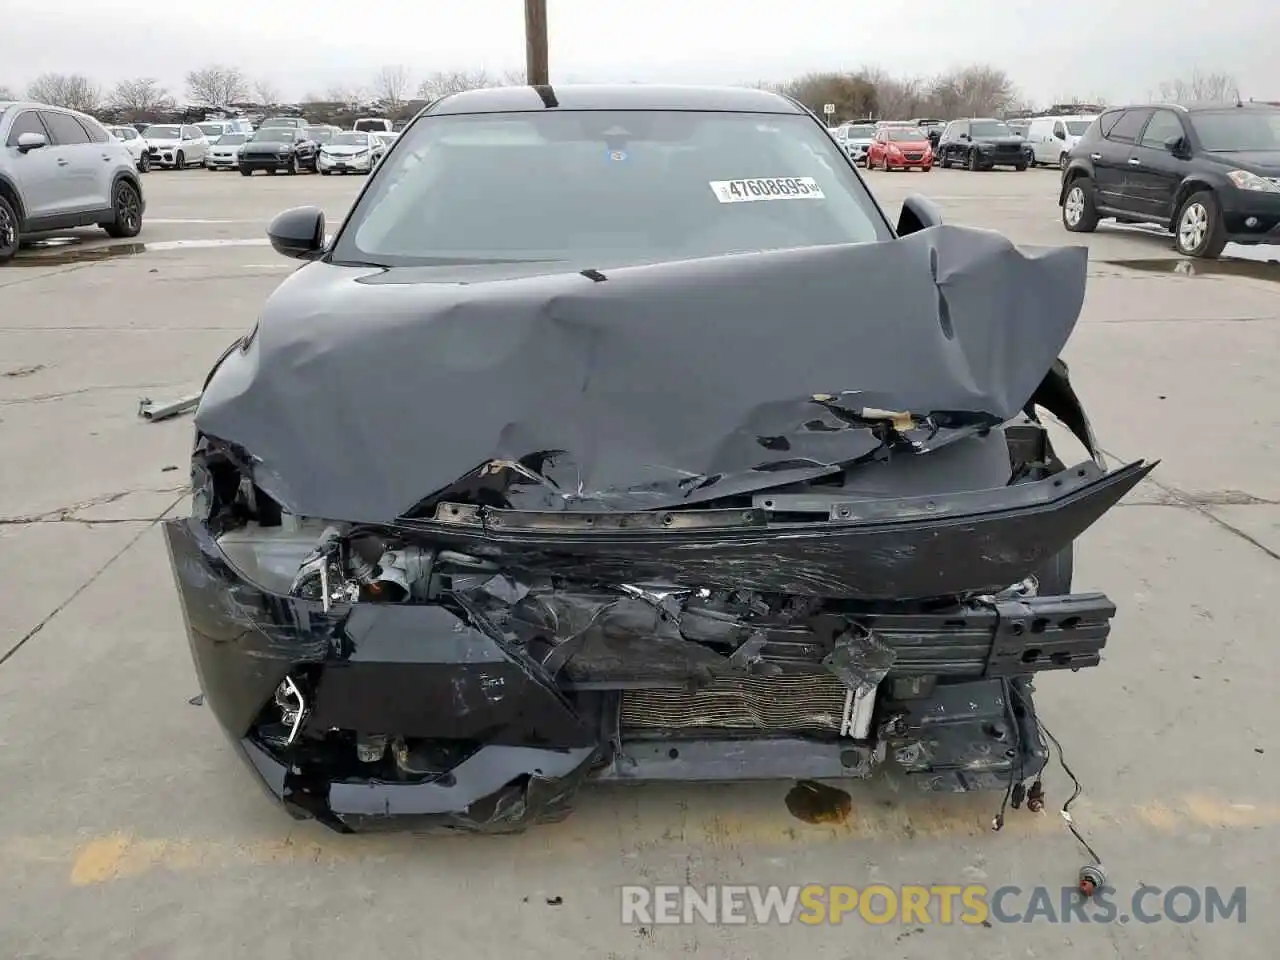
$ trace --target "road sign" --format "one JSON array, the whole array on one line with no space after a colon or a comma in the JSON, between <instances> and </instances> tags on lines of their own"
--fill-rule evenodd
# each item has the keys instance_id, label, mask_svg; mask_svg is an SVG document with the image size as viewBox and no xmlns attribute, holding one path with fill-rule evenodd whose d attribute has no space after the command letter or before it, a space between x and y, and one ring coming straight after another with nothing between
<instances>
[{"instance_id":1,"label":"road sign","mask_svg":"<svg viewBox=\"0 0 1280 960\"><path fill-rule=\"evenodd\" d=\"M835 112L835 104L831 103L826 103L823 107L824 114L829 115L833 115Z\"/></svg>"}]
</instances>

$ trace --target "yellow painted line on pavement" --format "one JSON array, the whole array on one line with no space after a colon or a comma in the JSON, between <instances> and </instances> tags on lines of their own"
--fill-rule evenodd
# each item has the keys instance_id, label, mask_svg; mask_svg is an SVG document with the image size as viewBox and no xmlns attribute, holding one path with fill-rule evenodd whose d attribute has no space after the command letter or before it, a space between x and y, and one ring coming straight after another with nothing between
<instances>
[{"instance_id":1,"label":"yellow painted line on pavement","mask_svg":"<svg viewBox=\"0 0 1280 960\"><path fill-rule=\"evenodd\" d=\"M308 826L315 839L278 838L237 842L213 839L151 837L131 829L88 838L26 837L0 838L0 873L12 876L17 868L69 870L67 882L80 888L129 879L158 870L180 872L252 866L331 865L371 858L387 860L454 855L456 845L466 844L468 857L495 857L495 863L509 863L511 857L588 855L687 847L691 844L712 848L785 847L800 844L838 844L846 840L906 842L983 836L990 832L991 805L980 808L966 798L954 798L955 802L855 808L844 824L813 826L792 818L786 811L758 811L755 815L664 809L633 810L632 815L597 803L562 823L535 827L525 834L488 839L443 836L411 844L398 835L326 835ZM1123 825L1160 835L1192 830L1238 830L1280 826L1280 805L1230 801L1206 795L1190 795L1165 801L1115 808L1079 801L1072 809L1076 820L1090 833ZM1055 807L1039 815L1009 810L1003 836L1039 836L1066 831Z\"/></svg>"}]
</instances>

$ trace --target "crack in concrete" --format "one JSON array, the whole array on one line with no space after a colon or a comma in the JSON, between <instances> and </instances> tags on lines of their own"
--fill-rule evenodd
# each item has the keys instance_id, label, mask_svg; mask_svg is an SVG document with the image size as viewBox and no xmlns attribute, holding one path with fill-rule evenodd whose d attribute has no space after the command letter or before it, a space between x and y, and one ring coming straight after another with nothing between
<instances>
[{"instance_id":1,"label":"crack in concrete","mask_svg":"<svg viewBox=\"0 0 1280 960\"><path fill-rule=\"evenodd\" d=\"M77 587L67 597L0 656L0 667L4 666L23 646L40 632L97 580L122 556L127 552L150 530L183 499L184 493L176 498L158 514L145 522L145 526L118 551Z\"/></svg>"},{"instance_id":2,"label":"crack in concrete","mask_svg":"<svg viewBox=\"0 0 1280 960\"><path fill-rule=\"evenodd\" d=\"M1194 511L1228 532L1250 544L1272 559L1280 561L1280 554L1267 546L1254 537L1213 513L1210 506L1240 505L1242 501L1235 499L1224 502L1214 501L1212 493L1189 494L1153 478L1151 474L1144 480L1162 492L1167 500L1149 505L1166 506ZM1236 491L1222 491L1222 493L1249 498L1243 504L1272 504L1273 502ZM1099 451L1110 459L1122 462L1127 462L1109 450L1099 447Z\"/></svg>"},{"instance_id":3,"label":"crack in concrete","mask_svg":"<svg viewBox=\"0 0 1280 960\"><path fill-rule=\"evenodd\" d=\"M67 391L9 399L0 399L0 407L51 402L91 393L100 392L147 390L159 388L164 389L186 385L190 381L170 381L163 382L136 384L113 384L85 387Z\"/></svg>"},{"instance_id":4,"label":"crack in concrete","mask_svg":"<svg viewBox=\"0 0 1280 960\"><path fill-rule=\"evenodd\" d=\"M120 519L95 519L74 516L82 511L97 506L109 505L133 494L156 494L179 493L179 499L191 491L189 485L183 484L159 488L134 489L101 495L67 506L57 508L38 514L22 515L6 517L0 516L0 526L11 525L24 525L40 523L60 523L103 524L141 522L146 523L156 519L151 517Z\"/></svg>"}]
</instances>

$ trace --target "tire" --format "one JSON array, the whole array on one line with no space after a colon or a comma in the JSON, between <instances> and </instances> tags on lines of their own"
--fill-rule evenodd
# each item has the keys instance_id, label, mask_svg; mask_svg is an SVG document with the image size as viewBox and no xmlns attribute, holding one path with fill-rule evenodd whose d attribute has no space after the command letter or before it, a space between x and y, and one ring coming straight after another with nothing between
<instances>
[{"instance_id":1,"label":"tire","mask_svg":"<svg viewBox=\"0 0 1280 960\"><path fill-rule=\"evenodd\" d=\"M1066 194L1063 199L1062 210L1062 223L1069 232L1094 232L1100 219L1094 203L1093 189L1088 177L1078 177L1069 182Z\"/></svg>"},{"instance_id":2,"label":"tire","mask_svg":"<svg viewBox=\"0 0 1280 960\"><path fill-rule=\"evenodd\" d=\"M275 167L271 167L266 169L269 176L274 176L279 172Z\"/></svg>"},{"instance_id":3,"label":"tire","mask_svg":"<svg viewBox=\"0 0 1280 960\"><path fill-rule=\"evenodd\" d=\"M180 150L176 155L174 165L175 170L182 170L186 169L186 162L184 153Z\"/></svg>"},{"instance_id":4,"label":"tire","mask_svg":"<svg viewBox=\"0 0 1280 960\"><path fill-rule=\"evenodd\" d=\"M943 169L950 169L952 164L949 153L945 151L940 158L940 164Z\"/></svg>"},{"instance_id":5,"label":"tire","mask_svg":"<svg viewBox=\"0 0 1280 960\"><path fill-rule=\"evenodd\" d=\"M320 170L319 173L324 176L330 176L333 172L329 170Z\"/></svg>"},{"instance_id":6,"label":"tire","mask_svg":"<svg viewBox=\"0 0 1280 960\"><path fill-rule=\"evenodd\" d=\"M17 254L21 243L21 229L18 215L14 207L5 196L0 195L0 264L7 263Z\"/></svg>"},{"instance_id":7,"label":"tire","mask_svg":"<svg viewBox=\"0 0 1280 960\"><path fill-rule=\"evenodd\" d=\"M1060 154L1058 164L1060 170L1065 170L1068 164L1068 154L1064 152Z\"/></svg>"},{"instance_id":8,"label":"tire","mask_svg":"<svg viewBox=\"0 0 1280 960\"><path fill-rule=\"evenodd\" d=\"M1227 234L1220 207L1215 195L1210 191L1199 191L1189 196L1179 209L1174 226L1175 250L1186 256L1205 259L1218 259L1227 241Z\"/></svg>"},{"instance_id":9,"label":"tire","mask_svg":"<svg viewBox=\"0 0 1280 960\"><path fill-rule=\"evenodd\" d=\"M253 171L249 168L245 167L240 167L239 171L242 176L248 177L252 176Z\"/></svg>"},{"instance_id":10,"label":"tire","mask_svg":"<svg viewBox=\"0 0 1280 960\"><path fill-rule=\"evenodd\" d=\"M145 173L149 172L151 168L149 151L144 151L139 161L138 166L139 172Z\"/></svg>"},{"instance_id":11,"label":"tire","mask_svg":"<svg viewBox=\"0 0 1280 960\"><path fill-rule=\"evenodd\" d=\"M979 162L978 153L976 149L970 149L967 154L966 161L966 169L974 173L980 169Z\"/></svg>"},{"instance_id":12,"label":"tire","mask_svg":"<svg viewBox=\"0 0 1280 960\"><path fill-rule=\"evenodd\" d=\"M1015 169L1019 172L1025 172L1028 168L1028 164L1024 162L1025 163L1016 164Z\"/></svg>"},{"instance_id":13,"label":"tire","mask_svg":"<svg viewBox=\"0 0 1280 960\"><path fill-rule=\"evenodd\" d=\"M296 155L291 158L287 171L289 175L294 176L298 175L300 172L300 166L299 161Z\"/></svg>"},{"instance_id":14,"label":"tire","mask_svg":"<svg viewBox=\"0 0 1280 960\"><path fill-rule=\"evenodd\" d=\"M143 222L142 201L139 191L133 184L126 180L119 180L113 189L112 200L113 220L101 226L109 236L116 239L136 237L141 231Z\"/></svg>"}]
</instances>

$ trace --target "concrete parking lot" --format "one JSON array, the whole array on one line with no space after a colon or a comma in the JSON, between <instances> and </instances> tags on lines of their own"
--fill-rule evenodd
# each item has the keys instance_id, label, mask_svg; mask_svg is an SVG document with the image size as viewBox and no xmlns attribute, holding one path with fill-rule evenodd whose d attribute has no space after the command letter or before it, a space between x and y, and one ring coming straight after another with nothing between
<instances>
[{"instance_id":1,"label":"concrete parking lot","mask_svg":"<svg viewBox=\"0 0 1280 960\"><path fill-rule=\"evenodd\" d=\"M203 707L188 703L198 690L156 521L184 510L190 418L149 425L135 416L140 396L166 400L197 389L213 358L252 324L263 298L295 267L265 245L264 227L284 207L317 202L336 223L364 181L358 178L232 176L194 171L147 174L148 220L136 243L111 243L95 230L32 248L0 273L0 630L0 958L344 957L644 957L692 953L713 957L1046 958L1083 950L1115 957L1274 957L1280 919L1269 903L1280 849L1280 793L1275 610L1280 594L1280 267L1280 250L1253 250L1249 259L1210 264L1177 259L1164 235L1105 225L1090 238L1066 234L1058 221L1057 172L941 172L867 175L878 197L893 213L909 190L931 194L952 222L1001 230L1022 244L1088 243L1091 254L1089 297L1066 359L1109 457L1163 459L1153 476L1079 542L1077 588L1105 590L1121 607L1102 668L1040 679L1039 707L1087 791L1071 810L1105 862L1122 906L1139 885L1248 888L1246 923L874 925L852 917L839 926L623 926L618 885L772 883L1071 885L1085 857L1056 812L1071 786L1058 767L1047 774L1048 812L1012 811L1002 833L989 829L998 796L899 796L883 785L847 784L854 807L844 822L814 826L792 817L783 801L788 784L588 789L570 820L513 837L342 836L290 819L260 794Z\"/></svg>"}]
</instances>

